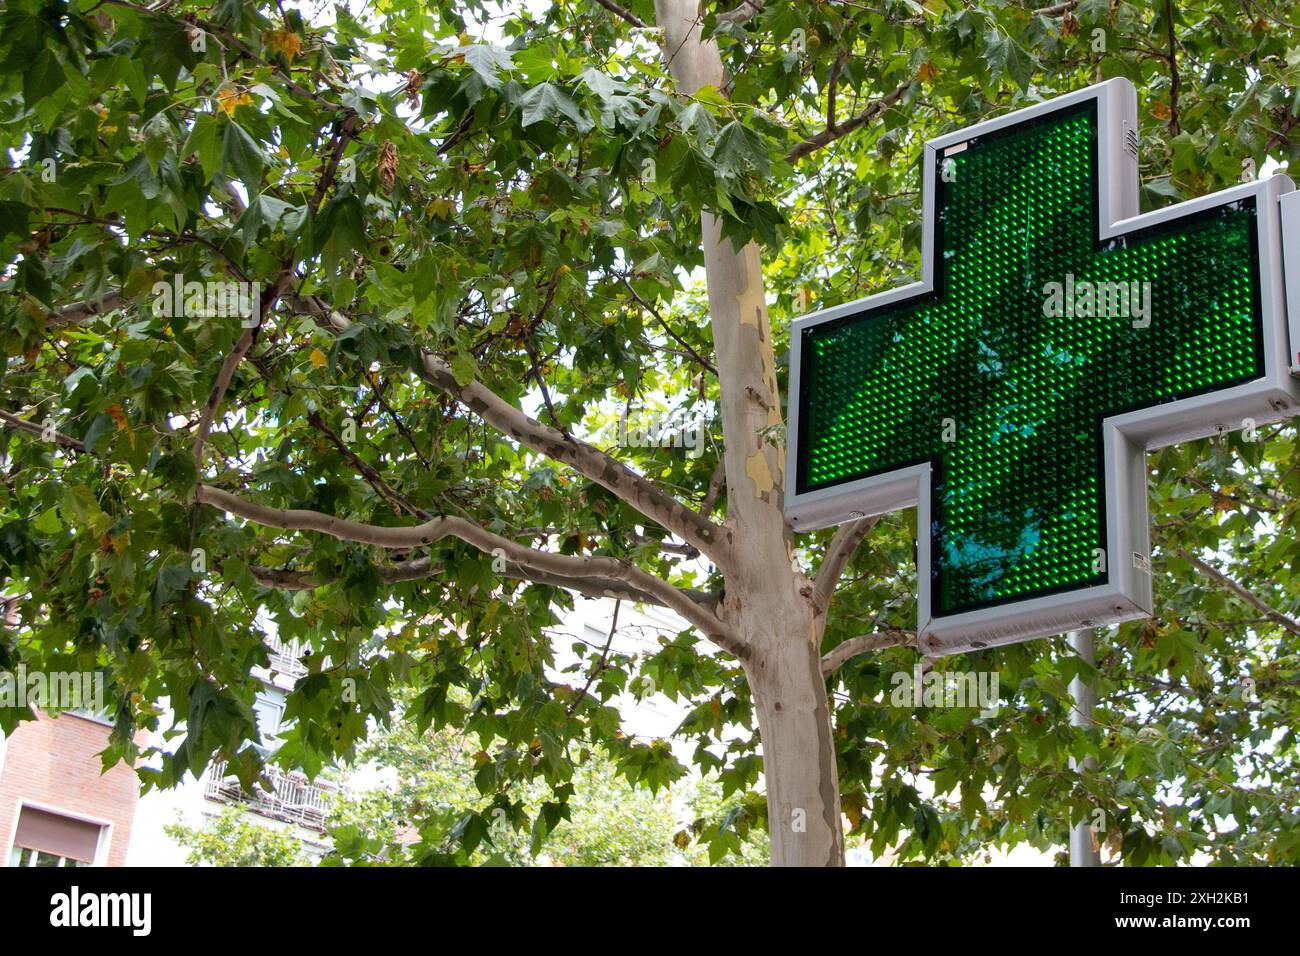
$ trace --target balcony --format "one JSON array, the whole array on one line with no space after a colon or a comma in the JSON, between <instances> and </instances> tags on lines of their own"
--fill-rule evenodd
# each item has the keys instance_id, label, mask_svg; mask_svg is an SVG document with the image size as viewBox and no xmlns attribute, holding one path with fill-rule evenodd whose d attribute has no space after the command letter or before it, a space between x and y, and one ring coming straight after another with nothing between
<instances>
[{"instance_id":1,"label":"balcony","mask_svg":"<svg viewBox=\"0 0 1300 956\"><path fill-rule=\"evenodd\" d=\"M297 641L292 641L286 644L274 636L269 636L266 642L269 652L269 669L277 673L296 681L307 674L307 668L302 664L300 658L303 651Z\"/></svg>"},{"instance_id":2,"label":"balcony","mask_svg":"<svg viewBox=\"0 0 1300 956\"><path fill-rule=\"evenodd\" d=\"M334 785L322 782L308 782L305 776L297 771L287 772L272 766L265 766L263 776L273 785L270 793L258 786L252 794L244 791L236 776L226 774L226 763L222 761L213 764L206 779L205 797L218 802L245 805L253 812L269 818L295 824L319 832L323 832L329 797L338 790Z\"/></svg>"}]
</instances>

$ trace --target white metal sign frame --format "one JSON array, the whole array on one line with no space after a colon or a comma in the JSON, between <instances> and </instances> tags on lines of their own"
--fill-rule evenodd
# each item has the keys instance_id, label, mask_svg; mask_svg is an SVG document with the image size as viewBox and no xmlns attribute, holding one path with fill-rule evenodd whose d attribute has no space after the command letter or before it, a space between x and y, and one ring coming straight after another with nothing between
<instances>
[{"instance_id":1,"label":"white metal sign frame","mask_svg":"<svg viewBox=\"0 0 1300 956\"><path fill-rule=\"evenodd\" d=\"M1139 216L1139 177L1136 153L1137 99L1135 87L1126 79L1115 79L942 136L925 144L921 281L801 317L792 323L785 507L788 522L799 533L917 505L918 635L922 652L936 657L1149 616L1152 612L1145 451L1182 441L1261 425L1300 413L1300 278L1300 197L1289 177L1274 175ZM796 489L802 344L807 331L820 324L926 295L934 289L936 195L934 178L939 159L974 138L1096 100L1099 241L1107 240L1249 198L1255 200L1259 258L1260 315L1264 340L1264 376L1244 384L1107 418L1103 421L1104 502L1109 553L1104 584L947 616L934 617L931 605L931 465L924 463L801 494ZM1284 267L1292 282L1284 284Z\"/></svg>"}]
</instances>

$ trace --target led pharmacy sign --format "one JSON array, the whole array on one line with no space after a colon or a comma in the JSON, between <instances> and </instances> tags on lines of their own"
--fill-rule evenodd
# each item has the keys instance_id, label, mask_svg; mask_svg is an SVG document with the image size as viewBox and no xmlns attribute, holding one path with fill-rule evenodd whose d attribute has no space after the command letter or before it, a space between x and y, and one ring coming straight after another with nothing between
<instances>
[{"instance_id":1,"label":"led pharmacy sign","mask_svg":"<svg viewBox=\"0 0 1300 956\"><path fill-rule=\"evenodd\" d=\"M919 627L922 651L936 656L1145 616L1152 612L1145 451L1172 442L1261 425L1300 412L1300 359L1288 348L1283 232L1300 245L1300 203L1289 178L1274 176L1138 216L1136 91L1120 78L932 140L924 147L922 276L916 283L803 317L792 328L787 518L799 532L917 505ZM1300 301L1300 254L1288 249L1296 271L1291 293Z\"/></svg>"}]
</instances>

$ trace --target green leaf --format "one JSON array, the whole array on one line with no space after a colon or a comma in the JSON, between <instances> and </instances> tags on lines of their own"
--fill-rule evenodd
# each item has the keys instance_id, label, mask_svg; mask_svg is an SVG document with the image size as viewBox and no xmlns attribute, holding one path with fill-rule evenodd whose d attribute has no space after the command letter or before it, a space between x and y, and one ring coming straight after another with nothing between
<instances>
[{"instance_id":1,"label":"green leaf","mask_svg":"<svg viewBox=\"0 0 1300 956\"><path fill-rule=\"evenodd\" d=\"M227 123L224 134L222 148L221 166L229 175L243 183L250 192L260 188L265 162L265 158L258 144L249 133L232 120Z\"/></svg>"},{"instance_id":2,"label":"green leaf","mask_svg":"<svg viewBox=\"0 0 1300 956\"><path fill-rule=\"evenodd\" d=\"M83 442L88 453L94 454L101 450L100 443L106 436L111 435L115 427L113 419L107 414L101 413L93 419L83 438Z\"/></svg>"},{"instance_id":3,"label":"green leaf","mask_svg":"<svg viewBox=\"0 0 1300 956\"><path fill-rule=\"evenodd\" d=\"M287 212L294 211L296 207L273 196L264 194L258 197L258 202L265 222L272 230L276 227Z\"/></svg>"},{"instance_id":4,"label":"green leaf","mask_svg":"<svg viewBox=\"0 0 1300 956\"><path fill-rule=\"evenodd\" d=\"M63 68L54 52L46 46L38 52L23 77L23 96L26 104L30 107L59 89L64 84L64 75Z\"/></svg>"},{"instance_id":5,"label":"green leaf","mask_svg":"<svg viewBox=\"0 0 1300 956\"><path fill-rule=\"evenodd\" d=\"M88 381L93 386L96 382L94 375L94 369L85 366L76 369L65 378L63 383L66 393L70 396L74 396L78 389L84 381Z\"/></svg>"},{"instance_id":6,"label":"green leaf","mask_svg":"<svg viewBox=\"0 0 1300 956\"><path fill-rule=\"evenodd\" d=\"M287 212L295 211L297 207L267 194L259 194L251 199L244 213L240 218L237 227L243 236L246 244L254 241L264 224L270 231L275 229Z\"/></svg>"},{"instance_id":7,"label":"green leaf","mask_svg":"<svg viewBox=\"0 0 1300 956\"><path fill-rule=\"evenodd\" d=\"M143 106L148 95L149 87L149 79L146 75L144 65L137 56L129 55L116 57L114 62L118 80L132 94L137 106Z\"/></svg>"},{"instance_id":8,"label":"green leaf","mask_svg":"<svg viewBox=\"0 0 1300 956\"><path fill-rule=\"evenodd\" d=\"M759 176L767 176L770 167L766 144L761 135L738 121L733 121L724 127L719 134L714 148L713 159L720 172L727 176L737 177L750 170Z\"/></svg>"},{"instance_id":9,"label":"green leaf","mask_svg":"<svg viewBox=\"0 0 1300 956\"><path fill-rule=\"evenodd\" d=\"M998 79L1005 75L1010 77L1021 89L1027 89L1034 73L1038 68L1038 63L1030 53L1008 36L1000 34L989 38L985 50L985 59L987 60L992 78Z\"/></svg>"},{"instance_id":10,"label":"green leaf","mask_svg":"<svg viewBox=\"0 0 1300 956\"><path fill-rule=\"evenodd\" d=\"M214 114L206 113L197 117L182 149L182 156L197 155L199 162L204 174L205 182L210 181L222 165L223 147L220 136L220 121Z\"/></svg>"},{"instance_id":11,"label":"green leaf","mask_svg":"<svg viewBox=\"0 0 1300 956\"><path fill-rule=\"evenodd\" d=\"M166 118L166 114L159 113L145 124L143 131L144 139L143 151L155 173L159 170L160 163L167 154L172 144L172 132Z\"/></svg>"},{"instance_id":12,"label":"green leaf","mask_svg":"<svg viewBox=\"0 0 1300 956\"><path fill-rule=\"evenodd\" d=\"M694 131L696 144L702 148L713 139L717 129L715 120L711 113L700 103L691 103L680 112L677 117L677 124L683 133L688 133Z\"/></svg>"},{"instance_id":13,"label":"green leaf","mask_svg":"<svg viewBox=\"0 0 1300 956\"><path fill-rule=\"evenodd\" d=\"M352 257L364 246L366 238L364 208L356 195L350 194L342 197L336 197L325 204L317 220L315 234L318 238L322 237L320 250L327 266L332 268L346 257Z\"/></svg>"},{"instance_id":14,"label":"green leaf","mask_svg":"<svg viewBox=\"0 0 1300 956\"><path fill-rule=\"evenodd\" d=\"M538 122L551 122L559 125L567 118L583 133L592 127L591 121L587 119L578 106L564 91L554 84L547 82L528 90L519 100L519 107L521 111L521 125L526 127Z\"/></svg>"},{"instance_id":15,"label":"green leaf","mask_svg":"<svg viewBox=\"0 0 1300 956\"><path fill-rule=\"evenodd\" d=\"M1172 182L1169 176L1160 176L1142 184L1142 190L1144 198L1148 204L1156 206L1164 205L1171 200L1180 200L1186 197Z\"/></svg>"},{"instance_id":16,"label":"green leaf","mask_svg":"<svg viewBox=\"0 0 1300 956\"><path fill-rule=\"evenodd\" d=\"M38 531L44 534L51 535L56 534L63 530L63 526L54 507L50 507L43 512L33 523L33 527Z\"/></svg>"},{"instance_id":17,"label":"green leaf","mask_svg":"<svg viewBox=\"0 0 1300 956\"><path fill-rule=\"evenodd\" d=\"M1103 20L1109 16L1111 8L1111 0L1081 0L1075 12L1076 17L1083 23L1088 23Z\"/></svg>"},{"instance_id":18,"label":"green leaf","mask_svg":"<svg viewBox=\"0 0 1300 956\"><path fill-rule=\"evenodd\" d=\"M465 61L489 88L494 90L500 87L499 72L512 69L512 56L510 50L490 44L483 43L459 47L459 50Z\"/></svg>"},{"instance_id":19,"label":"green leaf","mask_svg":"<svg viewBox=\"0 0 1300 956\"><path fill-rule=\"evenodd\" d=\"M9 235L26 236L29 231L28 223L30 218L31 207L24 203L0 201L0 238Z\"/></svg>"},{"instance_id":20,"label":"green leaf","mask_svg":"<svg viewBox=\"0 0 1300 956\"><path fill-rule=\"evenodd\" d=\"M453 375L459 385L466 386L475 380L478 369L477 364L473 357L464 351L457 351L452 356L450 364Z\"/></svg>"}]
</instances>

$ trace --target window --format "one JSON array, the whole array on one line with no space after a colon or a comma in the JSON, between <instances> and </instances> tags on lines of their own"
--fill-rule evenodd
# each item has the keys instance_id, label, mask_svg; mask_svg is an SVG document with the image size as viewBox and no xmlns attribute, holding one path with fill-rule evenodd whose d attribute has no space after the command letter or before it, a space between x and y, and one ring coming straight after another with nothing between
<instances>
[{"instance_id":1,"label":"window","mask_svg":"<svg viewBox=\"0 0 1300 956\"><path fill-rule=\"evenodd\" d=\"M9 861L10 866L44 867L89 866L94 862L103 832L101 825L28 806L22 806Z\"/></svg>"},{"instance_id":2,"label":"window","mask_svg":"<svg viewBox=\"0 0 1300 956\"><path fill-rule=\"evenodd\" d=\"M268 691L257 695L253 708L261 741L261 750L268 753L277 749L279 743L278 738L285 708L285 698L283 693Z\"/></svg>"},{"instance_id":3,"label":"window","mask_svg":"<svg viewBox=\"0 0 1300 956\"><path fill-rule=\"evenodd\" d=\"M91 865L86 862L70 858L62 857L36 850L15 846L11 855L9 865L13 867L85 867Z\"/></svg>"}]
</instances>

